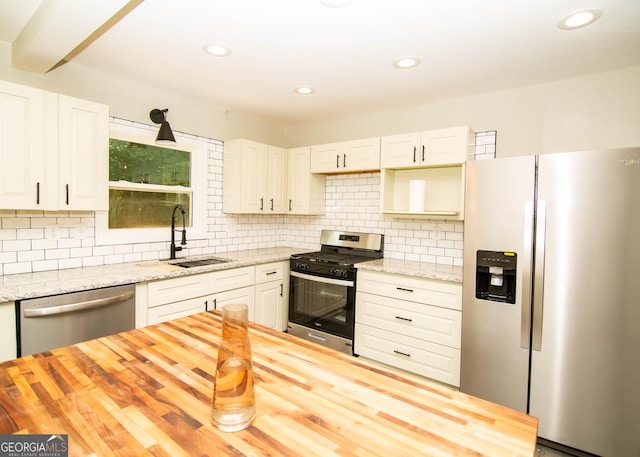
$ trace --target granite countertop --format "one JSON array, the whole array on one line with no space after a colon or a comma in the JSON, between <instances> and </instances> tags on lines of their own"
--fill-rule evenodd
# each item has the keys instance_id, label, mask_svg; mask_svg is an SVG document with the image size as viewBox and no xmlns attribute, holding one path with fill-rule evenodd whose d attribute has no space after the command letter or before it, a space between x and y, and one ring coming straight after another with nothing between
<instances>
[{"instance_id":1,"label":"granite countertop","mask_svg":"<svg viewBox=\"0 0 640 457\"><path fill-rule=\"evenodd\" d=\"M185 258L177 260L194 260L207 257L215 257L229 260L228 262L191 268L183 268L172 265L166 261L135 262L70 269L0 276L0 302L9 302L19 300L67 293L126 284L132 284L202 273L287 260L291 255L308 251L308 249L283 247L246 250ZM380 259L356 264L359 269L427 278L462 283L462 267L393 259Z\"/></svg>"},{"instance_id":2,"label":"granite countertop","mask_svg":"<svg viewBox=\"0 0 640 457\"><path fill-rule=\"evenodd\" d=\"M361 270L377 271L386 273L397 274L426 278L459 283L462 283L463 277L463 267L455 266L404 260L383 258L381 259L356 264L356 267Z\"/></svg>"},{"instance_id":3,"label":"granite countertop","mask_svg":"<svg viewBox=\"0 0 640 457\"><path fill-rule=\"evenodd\" d=\"M208 257L215 257L229 260L229 262L190 268L183 268L172 265L165 261L136 262L40 272L0 276L0 302L7 302L37 297L47 296L126 284L131 284L228 269L286 260L293 254L308 251L307 249L280 247L228 252L206 256L197 256L177 260L190 260Z\"/></svg>"}]
</instances>

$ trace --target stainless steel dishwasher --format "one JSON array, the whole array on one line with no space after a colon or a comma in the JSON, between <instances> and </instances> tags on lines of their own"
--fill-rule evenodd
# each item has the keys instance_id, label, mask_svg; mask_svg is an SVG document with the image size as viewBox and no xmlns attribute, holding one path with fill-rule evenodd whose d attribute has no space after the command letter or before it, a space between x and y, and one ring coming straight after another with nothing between
<instances>
[{"instance_id":1,"label":"stainless steel dishwasher","mask_svg":"<svg viewBox=\"0 0 640 457\"><path fill-rule=\"evenodd\" d=\"M23 300L18 302L19 321L18 356L23 356L50 350L59 347L77 343L133 329L135 325L135 285L125 285L59 295Z\"/></svg>"}]
</instances>

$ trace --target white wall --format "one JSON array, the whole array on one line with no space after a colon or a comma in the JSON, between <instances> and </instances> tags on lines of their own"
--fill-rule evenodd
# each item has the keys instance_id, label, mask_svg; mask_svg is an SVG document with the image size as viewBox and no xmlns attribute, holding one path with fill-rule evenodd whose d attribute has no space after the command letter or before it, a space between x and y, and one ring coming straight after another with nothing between
<instances>
[{"instance_id":1,"label":"white wall","mask_svg":"<svg viewBox=\"0 0 640 457\"><path fill-rule=\"evenodd\" d=\"M250 138L256 141L284 147L284 129L275 124L252 117L232 112L223 107L205 101L192 99L179 94L87 69L72 62L66 64L44 75L11 68L11 49L9 44L0 41L0 79L102 103L109 105L111 116L143 123L150 124L149 113L154 108L169 108L168 119L173 130L223 141L234 138Z\"/></svg>"},{"instance_id":2,"label":"white wall","mask_svg":"<svg viewBox=\"0 0 640 457\"><path fill-rule=\"evenodd\" d=\"M401 110L374 113L310 125L286 128L287 147L291 147L425 130L467 124L477 131L498 130L497 157L577 150L640 146L640 65L626 69L539 85L449 100Z\"/></svg>"}]
</instances>

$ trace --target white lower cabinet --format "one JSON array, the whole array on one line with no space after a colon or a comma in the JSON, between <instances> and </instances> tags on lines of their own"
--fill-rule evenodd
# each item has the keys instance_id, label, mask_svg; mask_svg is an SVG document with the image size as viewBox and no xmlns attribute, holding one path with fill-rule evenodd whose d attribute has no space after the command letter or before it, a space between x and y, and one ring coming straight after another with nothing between
<instances>
[{"instance_id":1,"label":"white lower cabinet","mask_svg":"<svg viewBox=\"0 0 640 457\"><path fill-rule=\"evenodd\" d=\"M228 304L236 304L240 303L247 304L248 308L248 317L249 321L255 321L255 302L254 285L240 288L216 293L209 297L207 301L207 310L218 309L222 309L222 307Z\"/></svg>"},{"instance_id":2,"label":"white lower cabinet","mask_svg":"<svg viewBox=\"0 0 640 457\"><path fill-rule=\"evenodd\" d=\"M16 320L15 306L14 302L8 302L4 303L0 303L0 362L15 359L17 356Z\"/></svg>"},{"instance_id":3,"label":"white lower cabinet","mask_svg":"<svg viewBox=\"0 0 640 457\"><path fill-rule=\"evenodd\" d=\"M136 288L136 327L154 324L208 310L221 309L225 304L244 303L248 304L249 320L282 331L286 330L288 295L288 261L283 261L190 275L138 284Z\"/></svg>"},{"instance_id":4,"label":"white lower cabinet","mask_svg":"<svg viewBox=\"0 0 640 457\"><path fill-rule=\"evenodd\" d=\"M286 330L288 309L288 261L276 262L256 266L255 305L255 322L274 329L282 331Z\"/></svg>"},{"instance_id":5,"label":"white lower cabinet","mask_svg":"<svg viewBox=\"0 0 640 457\"><path fill-rule=\"evenodd\" d=\"M462 288L461 284L380 272L360 271L358 275L358 288L356 296L356 319L354 341L354 352L359 355L458 387L460 380L461 318Z\"/></svg>"},{"instance_id":6,"label":"white lower cabinet","mask_svg":"<svg viewBox=\"0 0 640 457\"><path fill-rule=\"evenodd\" d=\"M146 308L146 322L137 316L136 326L150 325L216 308L216 299L223 299L219 295L223 292L248 287L253 289L255 274L254 266L250 266L199 274L195 274L140 284L136 288L136 301L142 301L146 299L146 306L136 303L138 313Z\"/></svg>"}]
</instances>

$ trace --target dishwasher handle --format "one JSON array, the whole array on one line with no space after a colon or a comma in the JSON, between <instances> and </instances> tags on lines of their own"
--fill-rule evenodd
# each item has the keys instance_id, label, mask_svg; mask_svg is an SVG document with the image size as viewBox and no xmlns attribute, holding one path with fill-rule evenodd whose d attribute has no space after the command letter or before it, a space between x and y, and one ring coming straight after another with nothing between
<instances>
[{"instance_id":1,"label":"dishwasher handle","mask_svg":"<svg viewBox=\"0 0 640 457\"><path fill-rule=\"evenodd\" d=\"M27 309L23 309L23 316L26 318L34 318L50 316L63 314L85 310L102 307L127 301L134 297L134 291L129 291L119 295L103 298L65 305L53 306L41 308Z\"/></svg>"}]
</instances>

